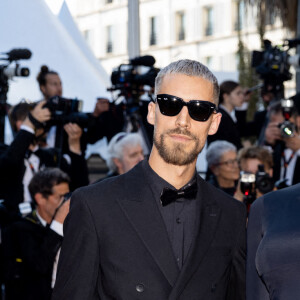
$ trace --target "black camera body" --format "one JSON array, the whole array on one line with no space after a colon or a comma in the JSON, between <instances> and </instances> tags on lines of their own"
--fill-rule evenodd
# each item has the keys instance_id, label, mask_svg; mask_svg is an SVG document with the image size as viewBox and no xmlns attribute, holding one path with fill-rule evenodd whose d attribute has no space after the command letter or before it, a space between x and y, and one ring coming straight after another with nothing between
<instances>
[{"instance_id":1,"label":"black camera body","mask_svg":"<svg viewBox=\"0 0 300 300\"><path fill-rule=\"evenodd\" d=\"M155 60L153 56L148 55L144 56L138 57L131 59L129 64L121 64L117 69L113 71L111 77L111 81L113 85L112 89L120 89L125 83L129 87L133 87L141 85L148 85L154 87L155 82L155 78L159 70L153 66L155 64ZM148 69L145 73L141 73L140 67L148 67Z\"/></svg>"},{"instance_id":2,"label":"black camera body","mask_svg":"<svg viewBox=\"0 0 300 300\"><path fill-rule=\"evenodd\" d=\"M281 99L281 101L280 101L282 113L285 119L285 121L277 126L280 128L280 129L282 137L286 138L293 137L295 134L296 128L295 124L289 121L293 113L294 109L294 100L290 99Z\"/></svg>"},{"instance_id":3,"label":"black camera body","mask_svg":"<svg viewBox=\"0 0 300 300\"><path fill-rule=\"evenodd\" d=\"M138 106L140 97L145 91L143 86L145 85L149 86L153 88L155 84L155 79L160 69L154 67L155 61L154 57L149 55L144 55L146 56L137 57L133 59L132 58L128 64L122 64L119 66L112 72L111 77L112 86L107 91L120 91L119 96L124 96L126 101L127 106Z\"/></svg>"},{"instance_id":4,"label":"black camera body","mask_svg":"<svg viewBox=\"0 0 300 300\"><path fill-rule=\"evenodd\" d=\"M255 68L256 72L264 82L263 87L263 91L272 92L276 96L275 98L279 99L284 97L284 89L283 82L292 79L292 74L290 71L290 66L298 67L300 63L299 55L291 55L288 53L291 48L295 47L300 44L300 39L296 39L292 40L285 40L282 46L273 46L269 40L264 40L264 51L252 51L252 59L251 63L253 68Z\"/></svg>"},{"instance_id":5,"label":"black camera body","mask_svg":"<svg viewBox=\"0 0 300 300\"><path fill-rule=\"evenodd\" d=\"M285 51L281 50L278 46L273 46L269 40L264 40L264 51L252 51L252 65L256 70L256 72L260 75L262 79L269 78L267 79L272 79L276 81L283 82L291 79L292 75L289 70L290 68L289 58L289 54Z\"/></svg>"},{"instance_id":6,"label":"black camera body","mask_svg":"<svg viewBox=\"0 0 300 300\"><path fill-rule=\"evenodd\" d=\"M44 107L49 109L51 113L51 121L50 119L51 126L56 125L62 125L70 122L72 123L76 123L83 128L87 126L89 119L87 115L81 112L83 103L82 100L73 99L69 99L58 96L54 96L47 101Z\"/></svg>"},{"instance_id":7,"label":"black camera body","mask_svg":"<svg viewBox=\"0 0 300 300\"><path fill-rule=\"evenodd\" d=\"M256 188L260 193L265 194L273 190L274 186L274 182L273 180L268 173L265 172L264 167L263 165L259 165L256 174L245 172L241 172L240 185L241 190L244 195L244 202L247 204L252 204L253 202L256 198Z\"/></svg>"}]
</instances>

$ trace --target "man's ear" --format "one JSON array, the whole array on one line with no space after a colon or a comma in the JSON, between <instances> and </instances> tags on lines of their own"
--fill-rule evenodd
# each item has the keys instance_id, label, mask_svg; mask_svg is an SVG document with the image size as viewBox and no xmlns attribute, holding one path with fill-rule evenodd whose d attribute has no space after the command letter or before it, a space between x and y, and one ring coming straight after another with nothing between
<instances>
[{"instance_id":1,"label":"man's ear","mask_svg":"<svg viewBox=\"0 0 300 300\"><path fill-rule=\"evenodd\" d=\"M151 101L148 105L148 109L147 120L149 124L154 125L155 121L155 112L156 104L152 102Z\"/></svg>"},{"instance_id":2,"label":"man's ear","mask_svg":"<svg viewBox=\"0 0 300 300\"><path fill-rule=\"evenodd\" d=\"M222 115L221 113L217 113L212 115L212 121L210 125L209 132L208 130L208 135L212 135L216 133L219 127L219 126L221 119Z\"/></svg>"},{"instance_id":3,"label":"man's ear","mask_svg":"<svg viewBox=\"0 0 300 300\"><path fill-rule=\"evenodd\" d=\"M34 198L37 204L40 206L44 204L46 200L41 193L36 193L34 196Z\"/></svg>"},{"instance_id":4,"label":"man's ear","mask_svg":"<svg viewBox=\"0 0 300 300\"><path fill-rule=\"evenodd\" d=\"M46 89L44 85L42 85L41 84L40 89L43 95L45 94Z\"/></svg>"},{"instance_id":5,"label":"man's ear","mask_svg":"<svg viewBox=\"0 0 300 300\"><path fill-rule=\"evenodd\" d=\"M21 126L22 125L24 121L20 120L18 120L17 119L16 124L17 131L19 131Z\"/></svg>"}]
</instances>

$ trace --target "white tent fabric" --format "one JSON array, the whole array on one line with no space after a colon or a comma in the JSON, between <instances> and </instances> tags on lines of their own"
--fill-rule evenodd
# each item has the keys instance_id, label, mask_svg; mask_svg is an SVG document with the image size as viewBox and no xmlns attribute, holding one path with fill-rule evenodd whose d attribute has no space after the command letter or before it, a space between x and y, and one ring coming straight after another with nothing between
<instances>
[{"instance_id":1,"label":"white tent fabric","mask_svg":"<svg viewBox=\"0 0 300 300\"><path fill-rule=\"evenodd\" d=\"M73 39L76 44L80 49L83 53L85 57L89 60L92 65L97 71L101 76L105 85L108 86L111 84L110 79L107 73L90 49L83 37L74 21L66 2L64 1L59 12L57 16L60 21L65 28Z\"/></svg>"},{"instance_id":2,"label":"white tent fabric","mask_svg":"<svg viewBox=\"0 0 300 300\"><path fill-rule=\"evenodd\" d=\"M0 52L5 52L9 51L13 48L29 48L32 52L32 56L30 60L21 60L20 65L29 67L31 74L28 78L16 77L9 84L8 103L13 104L19 102L23 98L34 100L40 99L41 96L36 79L38 73L41 65L46 65L51 69L57 71L62 79L63 85L63 97L83 99L84 101L83 111L92 111L98 96L110 96L106 90L107 86L107 75L99 70L91 63L91 59L86 57L70 35L58 19L50 10L43 0L0 0ZM4 64L4 61L0 61L0 65Z\"/></svg>"}]
</instances>

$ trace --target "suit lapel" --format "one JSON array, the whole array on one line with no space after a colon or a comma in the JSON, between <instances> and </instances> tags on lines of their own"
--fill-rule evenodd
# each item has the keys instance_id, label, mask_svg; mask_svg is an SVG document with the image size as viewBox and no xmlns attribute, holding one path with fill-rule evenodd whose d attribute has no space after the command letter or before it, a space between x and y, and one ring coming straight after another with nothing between
<instances>
[{"instance_id":1,"label":"suit lapel","mask_svg":"<svg viewBox=\"0 0 300 300\"><path fill-rule=\"evenodd\" d=\"M211 191L207 189L206 183L198 176L198 191L197 195L200 205L200 219L198 225L198 231L195 235L195 237L190 249L189 253L174 287L170 295L169 299L177 299L181 292L183 290L187 283L199 267L205 256L211 244L214 237L221 214L221 210L218 204L213 200L212 196Z\"/></svg>"},{"instance_id":2,"label":"suit lapel","mask_svg":"<svg viewBox=\"0 0 300 300\"><path fill-rule=\"evenodd\" d=\"M127 177L129 179L125 184L125 196L121 199L117 200L123 211L140 238L167 279L171 286L173 286L178 276L179 270L170 243L165 225L158 208L151 190L148 186L145 185L146 181L143 173L141 165L140 165L131 172L132 179Z\"/></svg>"}]
</instances>

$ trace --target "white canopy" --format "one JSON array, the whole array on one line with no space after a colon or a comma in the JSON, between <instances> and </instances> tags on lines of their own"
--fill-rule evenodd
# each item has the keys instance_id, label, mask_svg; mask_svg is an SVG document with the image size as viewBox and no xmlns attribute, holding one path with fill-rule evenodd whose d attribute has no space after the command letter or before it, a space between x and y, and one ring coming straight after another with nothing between
<instances>
[{"instance_id":1,"label":"white canopy","mask_svg":"<svg viewBox=\"0 0 300 300\"><path fill-rule=\"evenodd\" d=\"M96 59L91 58L92 54L87 54L87 50L83 48L84 40L77 44L78 39L73 39L65 28L58 19L49 9L44 0L0 0L0 52L7 52L14 48L29 48L32 52L32 56L30 60L20 60L20 66L29 67L31 73L29 77L14 77L14 80L9 82L8 103L13 104L18 102L23 98L34 100L41 99L41 94L36 79L36 77L40 69L41 65L47 65L50 69L58 72L63 82L63 96L69 98L76 98L84 100L84 111L91 111L95 104L97 96L110 96L106 90L108 81L108 76L100 65L97 66ZM63 21L67 20L67 8L65 4L61 13ZM0 61L0 65L5 64L5 61Z\"/></svg>"}]
</instances>

